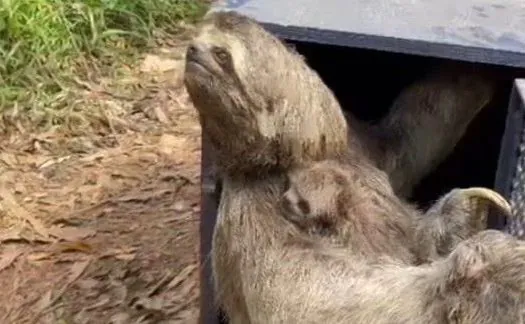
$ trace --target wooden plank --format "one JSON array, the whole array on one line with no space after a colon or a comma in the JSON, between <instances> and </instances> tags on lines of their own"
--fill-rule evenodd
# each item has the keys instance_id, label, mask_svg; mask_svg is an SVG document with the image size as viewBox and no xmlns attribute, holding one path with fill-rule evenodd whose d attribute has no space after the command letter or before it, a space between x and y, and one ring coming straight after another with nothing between
<instances>
[{"instance_id":1,"label":"wooden plank","mask_svg":"<svg viewBox=\"0 0 525 324\"><path fill-rule=\"evenodd\" d=\"M520 0L329 0L224 0L216 3L212 10L233 10L251 17L263 24L268 30L285 39L380 50L445 58L518 67L525 67L525 1Z\"/></svg>"}]
</instances>

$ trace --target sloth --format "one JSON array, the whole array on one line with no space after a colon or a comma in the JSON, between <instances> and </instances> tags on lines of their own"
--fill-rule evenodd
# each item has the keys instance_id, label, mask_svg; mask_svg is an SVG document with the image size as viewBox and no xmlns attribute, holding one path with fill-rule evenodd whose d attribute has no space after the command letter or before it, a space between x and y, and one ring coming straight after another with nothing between
<instances>
[{"instance_id":1,"label":"sloth","mask_svg":"<svg viewBox=\"0 0 525 324\"><path fill-rule=\"evenodd\" d=\"M418 178L455 145L453 141L487 100L491 89L484 76L472 71L448 70L453 86L447 85L446 95L433 95L434 100L421 107L410 105L393 109L390 116L376 125L364 127L354 119L345 120L340 106L333 94L303 59L250 18L233 12L213 12L204 19L187 50L184 80L187 91L199 116L203 134L209 139L222 182L222 190L212 242L211 261L217 302L231 323L374 323L378 324L447 323L524 323L522 313L525 295L525 243L498 231L484 230L461 242L445 257L420 265L395 257L376 257L350 252L360 249L358 241L355 246L340 246L313 238L284 217L279 202L286 189L287 174L294 170L311 166L320 161L331 160L386 172L394 189L406 186L400 179ZM428 126L434 135L430 144L422 140ZM383 237L393 245L405 245L391 234ZM389 131L397 144L385 150ZM384 209L406 208L393 202ZM356 228L357 235L366 235L367 228ZM441 83L437 82L430 93L440 91ZM364 198L363 204L372 203L372 198ZM409 116L416 113L421 119Z\"/></svg>"},{"instance_id":2,"label":"sloth","mask_svg":"<svg viewBox=\"0 0 525 324\"><path fill-rule=\"evenodd\" d=\"M367 132L363 137L371 148L368 153L377 166L388 174L392 187L397 195L406 198L411 196L413 188L448 156L465 133L470 123L482 108L489 104L495 93L495 79L490 70L478 71L476 67L469 65L458 65L451 63L441 65L403 90L391 105L388 115L376 125L364 127Z\"/></svg>"},{"instance_id":3,"label":"sloth","mask_svg":"<svg viewBox=\"0 0 525 324\"><path fill-rule=\"evenodd\" d=\"M511 209L509 204L501 195L489 189L476 187L463 189L454 189L444 195L424 213L395 196L385 173L364 164L344 164L329 160L316 163L309 167L292 170L288 175L284 193L280 202L284 217L295 224L305 232L326 239L335 244L353 247L352 253L358 253L368 257L385 255L393 256L406 262L420 264L446 256L462 241L486 229L487 216L491 207L505 217L511 217Z\"/></svg>"}]
</instances>

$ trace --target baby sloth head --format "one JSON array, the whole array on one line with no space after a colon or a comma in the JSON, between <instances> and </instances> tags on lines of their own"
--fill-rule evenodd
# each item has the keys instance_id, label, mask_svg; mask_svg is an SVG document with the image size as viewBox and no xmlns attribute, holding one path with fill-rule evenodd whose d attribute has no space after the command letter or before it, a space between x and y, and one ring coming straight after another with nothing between
<instances>
[{"instance_id":1,"label":"baby sloth head","mask_svg":"<svg viewBox=\"0 0 525 324\"><path fill-rule=\"evenodd\" d=\"M326 237L329 241L339 244L348 244L365 253L394 254L407 258L411 257L406 247L408 241L411 218L405 214L408 212L396 198L384 172L364 164L347 165L335 161L325 160L303 168L299 168L288 173L288 180L287 187L281 197L280 206L284 217L306 233L321 237Z\"/></svg>"},{"instance_id":2,"label":"baby sloth head","mask_svg":"<svg viewBox=\"0 0 525 324\"><path fill-rule=\"evenodd\" d=\"M379 170L365 170L367 166L359 167L347 165L334 161L327 160L313 164L309 167L296 169L288 173L287 189L282 196L281 205L285 218L310 233L326 235L334 235L338 232L350 230L355 225L373 222L371 215L381 213L381 209L390 205L380 198L391 193L386 176ZM367 176L362 176L362 172L366 172Z\"/></svg>"},{"instance_id":3,"label":"baby sloth head","mask_svg":"<svg viewBox=\"0 0 525 324\"><path fill-rule=\"evenodd\" d=\"M337 169L329 167L322 167L316 164L314 167L301 169L293 171L288 174L287 189L283 195L281 202L283 211L286 218L300 227L312 233L325 234L329 234L335 227L339 217L343 217L344 210L337 210L342 204L338 202L344 196L348 196L350 183L348 183L344 175L340 173Z\"/></svg>"}]
</instances>

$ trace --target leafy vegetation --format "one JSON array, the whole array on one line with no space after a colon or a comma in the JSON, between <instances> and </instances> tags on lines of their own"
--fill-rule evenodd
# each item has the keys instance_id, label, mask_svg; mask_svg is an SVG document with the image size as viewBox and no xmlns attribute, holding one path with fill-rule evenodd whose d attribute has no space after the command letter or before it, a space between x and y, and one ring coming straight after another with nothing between
<instances>
[{"instance_id":1,"label":"leafy vegetation","mask_svg":"<svg viewBox=\"0 0 525 324\"><path fill-rule=\"evenodd\" d=\"M68 104L66 98L71 81L84 75L90 71L104 69L118 61L134 56L150 44L153 32L158 31L172 33L177 31L177 24L181 21L194 21L206 11L206 3L201 0L0 0L0 117L13 117L19 116L32 118L37 122L60 122L48 117Z\"/></svg>"}]
</instances>

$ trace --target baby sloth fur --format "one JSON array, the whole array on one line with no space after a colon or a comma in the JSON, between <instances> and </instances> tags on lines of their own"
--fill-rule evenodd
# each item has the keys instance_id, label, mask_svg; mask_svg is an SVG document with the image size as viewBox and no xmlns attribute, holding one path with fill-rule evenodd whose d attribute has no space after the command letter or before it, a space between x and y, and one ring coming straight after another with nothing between
<instances>
[{"instance_id":1,"label":"baby sloth fur","mask_svg":"<svg viewBox=\"0 0 525 324\"><path fill-rule=\"evenodd\" d=\"M335 244L350 247L351 253L363 255L369 259L373 257L389 257L409 263L423 263L446 256L462 241L485 229L490 206L494 208L507 217L511 216L510 205L501 195L489 189L482 188L455 189L442 197L424 214L414 207L395 196L385 173L364 164L344 164L328 160L316 163L309 167L293 170L289 173L281 203L283 215L305 232Z\"/></svg>"},{"instance_id":2,"label":"baby sloth fur","mask_svg":"<svg viewBox=\"0 0 525 324\"><path fill-rule=\"evenodd\" d=\"M393 176L393 179L417 178L455 144L454 140L490 96L490 88L480 75L463 71L448 79L453 83L434 83L435 89L424 93L437 93L446 84L446 96L434 95L434 100L423 107L398 105L390 117L370 129L349 118L348 124L336 99L317 74L308 67L303 59L249 18L232 12L213 13L204 19L197 35L188 48L185 72L185 85L199 115L203 133L210 141L222 181L222 191L213 239L211 258L217 300L232 324L303 323L401 324L474 323L523 323L522 312L525 300L525 243L500 232L485 230L458 244L449 255L428 264L418 266L400 259L370 257L349 251L358 250L359 246L343 247L313 238L284 217L279 202L284 193L288 172L328 159L360 166L370 162L370 168L382 167L390 177L394 174L411 174L412 170L420 170L410 177ZM385 138L395 138L396 143L388 150L381 149ZM434 134L447 134L446 138L424 136L425 129L439 130ZM385 210L408 208L393 202ZM416 120L413 114L425 117ZM370 197L364 203L373 203Z\"/></svg>"}]
</instances>

